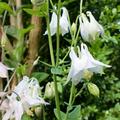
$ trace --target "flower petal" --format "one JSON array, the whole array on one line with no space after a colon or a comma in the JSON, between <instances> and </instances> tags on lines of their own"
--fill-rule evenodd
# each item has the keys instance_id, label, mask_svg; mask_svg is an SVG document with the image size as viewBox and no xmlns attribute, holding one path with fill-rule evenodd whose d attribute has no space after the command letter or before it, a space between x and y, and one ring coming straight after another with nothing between
<instances>
[{"instance_id":1,"label":"flower petal","mask_svg":"<svg viewBox=\"0 0 120 120\"><path fill-rule=\"evenodd\" d=\"M60 27L62 34L62 36L69 32L70 24L69 26L68 17L68 12L66 8L64 7L60 8L63 10L62 16L60 18Z\"/></svg>"},{"instance_id":2,"label":"flower petal","mask_svg":"<svg viewBox=\"0 0 120 120\"><path fill-rule=\"evenodd\" d=\"M56 33L57 29L57 16L55 12L53 12L52 15L50 24L50 28L51 36L52 36ZM48 34L48 31L45 31L44 35Z\"/></svg>"},{"instance_id":3,"label":"flower petal","mask_svg":"<svg viewBox=\"0 0 120 120\"><path fill-rule=\"evenodd\" d=\"M87 11L86 13L90 20L90 26L88 27L93 28L91 30L91 34L90 34L93 40L95 40L95 37L98 35L102 35L104 33L104 29L103 28L96 20L90 11Z\"/></svg>"},{"instance_id":4,"label":"flower petal","mask_svg":"<svg viewBox=\"0 0 120 120\"><path fill-rule=\"evenodd\" d=\"M79 18L80 24L80 32L83 39L83 40L88 41L89 41L89 22L85 14L83 12Z\"/></svg>"},{"instance_id":5,"label":"flower petal","mask_svg":"<svg viewBox=\"0 0 120 120\"><path fill-rule=\"evenodd\" d=\"M81 52L82 56L86 56L87 58L87 60L86 69L90 69L92 71L96 73L102 73L103 69L102 71L103 67L112 67L109 65L107 65L97 60L95 60L88 50L88 49L86 45L82 43L81 46Z\"/></svg>"}]
</instances>

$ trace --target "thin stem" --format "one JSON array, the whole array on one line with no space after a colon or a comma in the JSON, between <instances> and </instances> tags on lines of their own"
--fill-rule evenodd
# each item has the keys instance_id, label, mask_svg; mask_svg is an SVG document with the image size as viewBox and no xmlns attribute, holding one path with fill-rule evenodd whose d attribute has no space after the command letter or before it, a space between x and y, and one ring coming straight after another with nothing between
<instances>
[{"instance_id":1,"label":"thin stem","mask_svg":"<svg viewBox=\"0 0 120 120\"><path fill-rule=\"evenodd\" d=\"M49 0L47 0L47 2L48 6L47 4L48 8L47 11L48 15L46 19L47 19L47 26L48 34L49 46L51 59L52 65L55 66L55 63L53 49L52 40L51 36L50 27L49 22L50 24L49 15Z\"/></svg>"},{"instance_id":2,"label":"thin stem","mask_svg":"<svg viewBox=\"0 0 120 120\"><path fill-rule=\"evenodd\" d=\"M5 20L7 15L7 11L5 11L3 16L2 27L5 23Z\"/></svg>"},{"instance_id":3,"label":"thin stem","mask_svg":"<svg viewBox=\"0 0 120 120\"><path fill-rule=\"evenodd\" d=\"M61 12L60 8L61 4L61 0L59 0L58 5L57 19L57 31L56 35L57 39L56 44L56 66L58 66L59 60L59 54L60 40L60 12Z\"/></svg>"},{"instance_id":4,"label":"thin stem","mask_svg":"<svg viewBox=\"0 0 120 120\"><path fill-rule=\"evenodd\" d=\"M82 13L82 8L83 0L80 0L80 16Z\"/></svg>"},{"instance_id":5,"label":"thin stem","mask_svg":"<svg viewBox=\"0 0 120 120\"><path fill-rule=\"evenodd\" d=\"M47 63L43 61L38 61L41 63L49 67L54 67L52 65Z\"/></svg>"},{"instance_id":6,"label":"thin stem","mask_svg":"<svg viewBox=\"0 0 120 120\"><path fill-rule=\"evenodd\" d=\"M53 0L50 0L50 3L53 9L54 9L54 5L52 1Z\"/></svg>"},{"instance_id":7,"label":"thin stem","mask_svg":"<svg viewBox=\"0 0 120 120\"><path fill-rule=\"evenodd\" d=\"M53 50L52 39L50 29L50 27L49 22L50 24L49 15L49 0L47 0L47 11L48 15L46 19L47 21L47 28L48 32L49 46L51 59L52 65L53 66L55 67L55 63ZM56 75L53 74L53 77L55 89L55 99L57 111L58 116L59 120L63 120L61 119L60 110L60 105L58 93L58 88L57 90L58 87L57 86ZM59 32L59 31L58 30L58 32ZM57 57L57 59L58 59L58 58Z\"/></svg>"},{"instance_id":8,"label":"thin stem","mask_svg":"<svg viewBox=\"0 0 120 120\"><path fill-rule=\"evenodd\" d=\"M74 97L72 103L73 104L77 96L78 97L80 95L85 87L85 84L83 84L82 88L80 90Z\"/></svg>"},{"instance_id":9,"label":"thin stem","mask_svg":"<svg viewBox=\"0 0 120 120\"><path fill-rule=\"evenodd\" d=\"M65 120L67 120L68 116L70 110L72 105L72 101L74 90L75 87L73 83L72 83L70 95L69 102L67 109L66 116L65 115Z\"/></svg>"},{"instance_id":10,"label":"thin stem","mask_svg":"<svg viewBox=\"0 0 120 120\"><path fill-rule=\"evenodd\" d=\"M80 31L80 24L77 32L77 34L75 40L74 46L76 46L78 38Z\"/></svg>"},{"instance_id":11,"label":"thin stem","mask_svg":"<svg viewBox=\"0 0 120 120\"><path fill-rule=\"evenodd\" d=\"M12 75L9 81L9 78L7 78L7 84L5 88L4 89L4 93L6 91L9 86L9 85L13 78L16 72L16 70L15 70Z\"/></svg>"}]
</instances>

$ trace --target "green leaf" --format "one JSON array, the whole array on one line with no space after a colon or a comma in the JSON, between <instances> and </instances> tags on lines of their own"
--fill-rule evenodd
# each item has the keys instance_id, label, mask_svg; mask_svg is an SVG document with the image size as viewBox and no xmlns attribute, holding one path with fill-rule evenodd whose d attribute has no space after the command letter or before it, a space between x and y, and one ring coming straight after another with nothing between
<instances>
[{"instance_id":1,"label":"green leaf","mask_svg":"<svg viewBox=\"0 0 120 120\"><path fill-rule=\"evenodd\" d=\"M81 109L80 105L76 106L68 115L68 116L67 120L81 120L81 114L80 109ZM66 116L66 113L65 113L61 111L60 112L62 120L64 120ZM54 109L54 112L57 119L59 119L57 113L57 109Z\"/></svg>"},{"instance_id":2,"label":"green leaf","mask_svg":"<svg viewBox=\"0 0 120 120\"><path fill-rule=\"evenodd\" d=\"M19 67L17 67L16 72L17 76L20 77L25 75L26 73L26 65L19 65Z\"/></svg>"},{"instance_id":3,"label":"green leaf","mask_svg":"<svg viewBox=\"0 0 120 120\"><path fill-rule=\"evenodd\" d=\"M63 73L63 71L61 67L55 67L51 68L51 73L53 74L62 75Z\"/></svg>"},{"instance_id":4,"label":"green leaf","mask_svg":"<svg viewBox=\"0 0 120 120\"><path fill-rule=\"evenodd\" d=\"M40 82L41 82L46 79L46 78L50 75L44 72L34 72L33 74L32 72L32 77L34 77Z\"/></svg>"},{"instance_id":5,"label":"green leaf","mask_svg":"<svg viewBox=\"0 0 120 120\"><path fill-rule=\"evenodd\" d=\"M30 31L30 30L34 28L33 24L32 26L31 24L29 27L21 29L19 29L13 26L5 26L4 28L7 34L17 39L18 40L24 36L24 34L25 34Z\"/></svg>"},{"instance_id":6,"label":"green leaf","mask_svg":"<svg viewBox=\"0 0 120 120\"><path fill-rule=\"evenodd\" d=\"M60 111L61 116L62 120L64 120L66 115L64 112ZM54 112L57 119L59 120L58 114L57 113L57 109L54 109Z\"/></svg>"},{"instance_id":7,"label":"green leaf","mask_svg":"<svg viewBox=\"0 0 120 120\"><path fill-rule=\"evenodd\" d=\"M1 15L3 11L6 10L11 13L13 14L13 11L9 5L5 2L0 2L0 13Z\"/></svg>"},{"instance_id":8,"label":"green leaf","mask_svg":"<svg viewBox=\"0 0 120 120\"><path fill-rule=\"evenodd\" d=\"M35 9L23 8L24 11L31 15L38 16L39 17L43 17L47 15L47 4L45 3L41 5L39 6L41 7L36 7Z\"/></svg>"},{"instance_id":9,"label":"green leaf","mask_svg":"<svg viewBox=\"0 0 120 120\"><path fill-rule=\"evenodd\" d=\"M81 120L81 114L80 109L81 109L80 105L79 105L75 107L73 111L69 113L68 118L68 120Z\"/></svg>"},{"instance_id":10,"label":"green leaf","mask_svg":"<svg viewBox=\"0 0 120 120\"><path fill-rule=\"evenodd\" d=\"M19 31L16 27L12 26L4 26L4 28L7 34L17 39L19 34Z\"/></svg>"}]
</instances>

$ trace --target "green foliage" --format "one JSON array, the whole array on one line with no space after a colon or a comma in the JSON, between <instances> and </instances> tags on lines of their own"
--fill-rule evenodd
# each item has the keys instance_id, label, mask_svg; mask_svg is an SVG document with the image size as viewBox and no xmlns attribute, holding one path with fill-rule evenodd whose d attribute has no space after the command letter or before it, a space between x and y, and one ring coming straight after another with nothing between
<instances>
[{"instance_id":1,"label":"green foliage","mask_svg":"<svg viewBox=\"0 0 120 120\"><path fill-rule=\"evenodd\" d=\"M36 78L39 82L41 82L46 79L48 78L49 74L48 74L44 72L33 72L31 76Z\"/></svg>"},{"instance_id":2,"label":"green foliage","mask_svg":"<svg viewBox=\"0 0 120 120\"><path fill-rule=\"evenodd\" d=\"M81 117L81 110L80 112L81 108L79 105L75 107L68 115L68 116L67 120L82 120ZM62 120L65 120L66 114L65 113L61 111L61 116ZM59 119L55 108L54 111L54 112L57 118L58 119Z\"/></svg>"},{"instance_id":3,"label":"green foliage","mask_svg":"<svg viewBox=\"0 0 120 120\"><path fill-rule=\"evenodd\" d=\"M0 14L1 14L6 10L12 14L13 14L13 11L9 5L5 2L0 2Z\"/></svg>"},{"instance_id":4,"label":"green foliage","mask_svg":"<svg viewBox=\"0 0 120 120\"><path fill-rule=\"evenodd\" d=\"M48 4L44 3L42 4L38 7L37 7L34 9L24 8L23 10L28 13L28 14L37 16L41 17L45 17L47 14L47 5Z\"/></svg>"},{"instance_id":5,"label":"green foliage","mask_svg":"<svg viewBox=\"0 0 120 120\"><path fill-rule=\"evenodd\" d=\"M62 67L53 67L55 68L51 68L51 73L54 74L58 75L62 75L63 73Z\"/></svg>"}]
</instances>

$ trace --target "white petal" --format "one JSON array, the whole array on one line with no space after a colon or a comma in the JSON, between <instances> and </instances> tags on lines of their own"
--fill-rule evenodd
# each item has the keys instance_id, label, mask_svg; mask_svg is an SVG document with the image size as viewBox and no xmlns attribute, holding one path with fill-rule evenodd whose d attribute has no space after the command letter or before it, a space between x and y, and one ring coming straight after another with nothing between
<instances>
[{"instance_id":1,"label":"white petal","mask_svg":"<svg viewBox=\"0 0 120 120\"><path fill-rule=\"evenodd\" d=\"M51 19L50 25L50 29L51 35L52 36L56 33L57 29L57 16L55 12L53 12ZM44 35L48 34L48 31L45 31Z\"/></svg>"},{"instance_id":2,"label":"white petal","mask_svg":"<svg viewBox=\"0 0 120 120\"><path fill-rule=\"evenodd\" d=\"M95 40L95 37L98 35L102 35L104 33L104 29L103 28L96 20L90 11L87 11L86 13L90 20L90 22L91 34L90 34L93 40Z\"/></svg>"},{"instance_id":3,"label":"white petal","mask_svg":"<svg viewBox=\"0 0 120 120\"><path fill-rule=\"evenodd\" d=\"M88 41L89 41L89 35L90 37L89 32L89 22L85 14L82 13L80 17L79 16L80 26L80 32L83 39L83 40Z\"/></svg>"},{"instance_id":4,"label":"white petal","mask_svg":"<svg viewBox=\"0 0 120 120\"><path fill-rule=\"evenodd\" d=\"M15 119L16 120L21 120L24 110L23 111L22 103L20 101L16 101L16 108L14 113Z\"/></svg>"},{"instance_id":5,"label":"white petal","mask_svg":"<svg viewBox=\"0 0 120 120\"><path fill-rule=\"evenodd\" d=\"M68 12L66 8L64 7L60 8L63 10L62 17L61 15L60 22L60 26L62 34L62 36L69 32L70 24L69 26L68 17Z\"/></svg>"},{"instance_id":6,"label":"white petal","mask_svg":"<svg viewBox=\"0 0 120 120\"><path fill-rule=\"evenodd\" d=\"M1 62L0 63L0 77L3 78L8 78L8 67L6 66Z\"/></svg>"},{"instance_id":7,"label":"white petal","mask_svg":"<svg viewBox=\"0 0 120 120\"><path fill-rule=\"evenodd\" d=\"M82 57L80 60L78 56L77 58L76 52L75 54L73 47L71 47L70 57L72 61L71 67L68 75L67 82L71 79L72 81L75 85L79 83L82 77L83 71L85 69L86 63L87 62L86 58Z\"/></svg>"},{"instance_id":8,"label":"white petal","mask_svg":"<svg viewBox=\"0 0 120 120\"><path fill-rule=\"evenodd\" d=\"M102 72L102 68L105 67L112 67L109 65L107 65L97 60L95 60L88 50L88 49L86 45L82 43L81 46L81 52L82 56L86 56L87 60L86 69L90 69L92 71L97 73L101 73Z\"/></svg>"}]
</instances>

